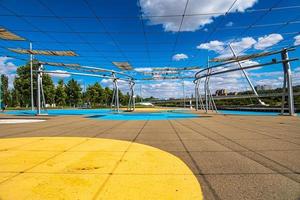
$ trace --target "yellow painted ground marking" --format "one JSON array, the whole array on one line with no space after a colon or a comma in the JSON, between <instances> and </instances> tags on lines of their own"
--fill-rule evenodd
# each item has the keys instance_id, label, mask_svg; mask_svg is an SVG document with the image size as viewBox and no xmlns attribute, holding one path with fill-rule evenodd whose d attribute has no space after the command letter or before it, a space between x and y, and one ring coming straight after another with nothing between
<instances>
[{"instance_id":1,"label":"yellow painted ground marking","mask_svg":"<svg viewBox=\"0 0 300 200\"><path fill-rule=\"evenodd\" d=\"M164 151L148 146L130 142L106 139L92 138L56 137L58 138L44 137L46 138L28 138L0 139L0 150L2 144L6 149L0 152L0 199L73 199L93 199L97 193L96 199L166 199L202 199L202 194L200 186L196 178L188 167L178 158Z\"/></svg>"}]
</instances>

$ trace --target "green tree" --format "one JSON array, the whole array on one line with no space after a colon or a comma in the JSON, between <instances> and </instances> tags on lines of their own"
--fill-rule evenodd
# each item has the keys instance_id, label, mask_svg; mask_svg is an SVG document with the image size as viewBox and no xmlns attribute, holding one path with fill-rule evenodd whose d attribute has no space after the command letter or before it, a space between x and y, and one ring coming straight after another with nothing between
<instances>
[{"instance_id":1,"label":"green tree","mask_svg":"<svg viewBox=\"0 0 300 200\"><path fill-rule=\"evenodd\" d=\"M66 90L67 98L66 100L69 105L72 106L76 106L80 103L81 99L81 90L82 90L79 83L75 80L72 78L73 79L69 80L66 86Z\"/></svg>"},{"instance_id":2,"label":"green tree","mask_svg":"<svg viewBox=\"0 0 300 200\"><path fill-rule=\"evenodd\" d=\"M21 97L17 90L13 89L11 91L11 100L9 105L13 107L19 107L20 105L20 99Z\"/></svg>"},{"instance_id":3,"label":"green tree","mask_svg":"<svg viewBox=\"0 0 300 200\"><path fill-rule=\"evenodd\" d=\"M45 97L45 100L47 104L54 104L55 102L55 87L53 81L49 75L45 74L43 74L42 80L43 84L43 88Z\"/></svg>"},{"instance_id":4,"label":"green tree","mask_svg":"<svg viewBox=\"0 0 300 200\"><path fill-rule=\"evenodd\" d=\"M63 80L59 80L58 83L57 88L56 86L55 97L55 101L56 105L61 106L65 106L66 104L66 100L67 96L65 88L65 85Z\"/></svg>"},{"instance_id":5,"label":"green tree","mask_svg":"<svg viewBox=\"0 0 300 200\"><path fill-rule=\"evenodd\" d=\"M27 107L31 104L30 73L30 63L28 63L24 66L18 67L17 71L17 75L14 81L14 87L15 91L14 95L18 95L19 99L19 102L14 102L17 103L22 107ZM43 74L43 87L46 103L50 103L50 104L54 103L55 93L55 88L53 82L51 78L48 74ZM37 80L36 82L37 77L36 73L33 73L34 98L35 99L36 99L37 87ZM38 66L37 62L34 62L33 66L33 70L37 70Z\"/></svg>"},{"instance_id":6,"label":"green tree","mask_svg":"<svg viewBox=\"0 0 300 200\"><path fill-rule=\"evenodd\" d=\"M86 92L86 100L92 104L92 106L100 105L104 103L105 100L104 91L100 84L96 82L94 85L89 85Z\"/></svg>"},{"instance_id":7,"label":"green tree","mask_svg":"<svg viewBox=\"0 0 300 200\"><path fill-rule=\"evenodd\" d=\"M1 99L5 105L9 105L10 95L10 93L8 89L8 77L6 75L2 74L1 77Z\"/></svg>"},{"instance_id":8,"label":"green tree","mask_svg":"<svg viewBox=\"0 0 300 200\"><path fill-rule=\"evenodd\" d=\"M111 103L112 99L112 95L113 91L110 89L108 88L110 87L105 87L103 94L103 103L107 106L109 106Z\"/></svg>"}]
</instances>

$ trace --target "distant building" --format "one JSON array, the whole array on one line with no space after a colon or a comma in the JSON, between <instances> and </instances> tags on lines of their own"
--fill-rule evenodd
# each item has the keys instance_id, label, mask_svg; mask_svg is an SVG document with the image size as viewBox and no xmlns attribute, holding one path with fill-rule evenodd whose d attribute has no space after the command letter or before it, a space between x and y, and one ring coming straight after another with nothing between
<instances>
[{"instance_id":1,"label":"distant building","mask_svg":"<svg viewBox=\"0 0 300 200\"><path fill-rule=\"evenodd\" d=\"M266 90L270 90L273 88L269 85L259 85L255 86L255 89L258 91Z\"/></svg>"},{"instance_id":2,"label":"distant building","mask_svg":"<svg viewBox=\"0 0 300 200\"><path fill-rule=\"evenodd\" d=\"M238 92L229 92L228 95L234 96L238 95Z\"/></svg>"},{"instance_id":3,"label":"distant building","mask_svg":"<svg viewBox=\"0 0 300 200\"><path fill-rule=\"evenodd\" d=\"M216 96L227 96L227 90L225 89L219 89L221 90L216 90L215 95Z\"/></svg>"}]
</instances>

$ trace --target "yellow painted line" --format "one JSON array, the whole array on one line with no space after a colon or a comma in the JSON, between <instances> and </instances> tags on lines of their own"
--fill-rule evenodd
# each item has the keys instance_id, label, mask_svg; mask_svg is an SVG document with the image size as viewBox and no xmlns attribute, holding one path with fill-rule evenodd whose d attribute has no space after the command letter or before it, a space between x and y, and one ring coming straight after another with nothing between
<instances>
[{"instance_id":1,"label":"yellow painted line","mask_svg":"<svg viewBox=\"0 0 300 200\"><path fill-rule=\"evenodd\" d=\"M108 139L92 138L58 137L47 137L43 138L26 138L0 139L0 150L2 145L4 146L0 152L0 200L11 199L112 199L182 199L202 199L202 194L200 186L197 179L183 161L173 155L153 147L140 144Z\"/></svg>"}]
</instances>

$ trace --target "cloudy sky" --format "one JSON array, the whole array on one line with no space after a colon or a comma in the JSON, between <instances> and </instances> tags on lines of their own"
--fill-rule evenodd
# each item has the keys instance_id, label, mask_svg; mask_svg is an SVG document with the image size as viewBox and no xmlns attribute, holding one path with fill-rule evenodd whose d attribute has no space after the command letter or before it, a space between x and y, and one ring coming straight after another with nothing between
<instances>
[{"instance_id":1,"label":"cloudy sky","mask_svg":"<svg viewBox=\"0 0 300 200\"><path fill-rule=\"evenodd\" d=\"M63 0L64 4L58 0L1 0L0 5L0 26L25 38L26 41L9 42L4 40L0 40L0 73L9 76L11 86L15 74L16 68L26 62L28 55L21 55L8 51L6 47L17 48L28 48L31 40L34 49L67 50L73 50L80 56L76 57L64 57L36 56L38 60L53 62L76 63L85 66L91 66L119 70L111 62L116 61L128 61L135 69L131 74L138 78L143 78L141 71L151 71L150 67L177 67L198 66L202 68L206 66L208 58L232 56L229 46L229 43L238 55L278 49L287 46L300 45L300 2L296 0L214 0L120 0L100 1L84 0ZM137 93L142 92L143 96L154 96L162 98L177 97L182 97L182 80L176 80L170 81L164 80L162 81L138 81L136 88ZM264 84L279 88L282 84L282 65L277 65L247 71L255 85ZM213 77L210 84L213 90L224 88L234 92L249 89L248 85L240 72ZM104 86L111 86L111 82L107 80L100 80L96 78L76 77L84 87L99 80ZM300 68L299 61L292 63L294 84L300 84ZM194 86L191 79L184 81L187 96L192 94ZM273 58L269 58L249 61L243 65L268 62ZM68 80L71 76L61 75L54 77L55 82L61 78ZM296 52L290 52L290 57L300 57L299 48ZM182 76L193 76L195 71L181 73ZM124 91L128 88L128 84L121 82L120 86ZM56 70L66 70L62 68L46 66L47 69ZM278 61L281 57L275 57Z\"/></svg>"}]
</instances>

